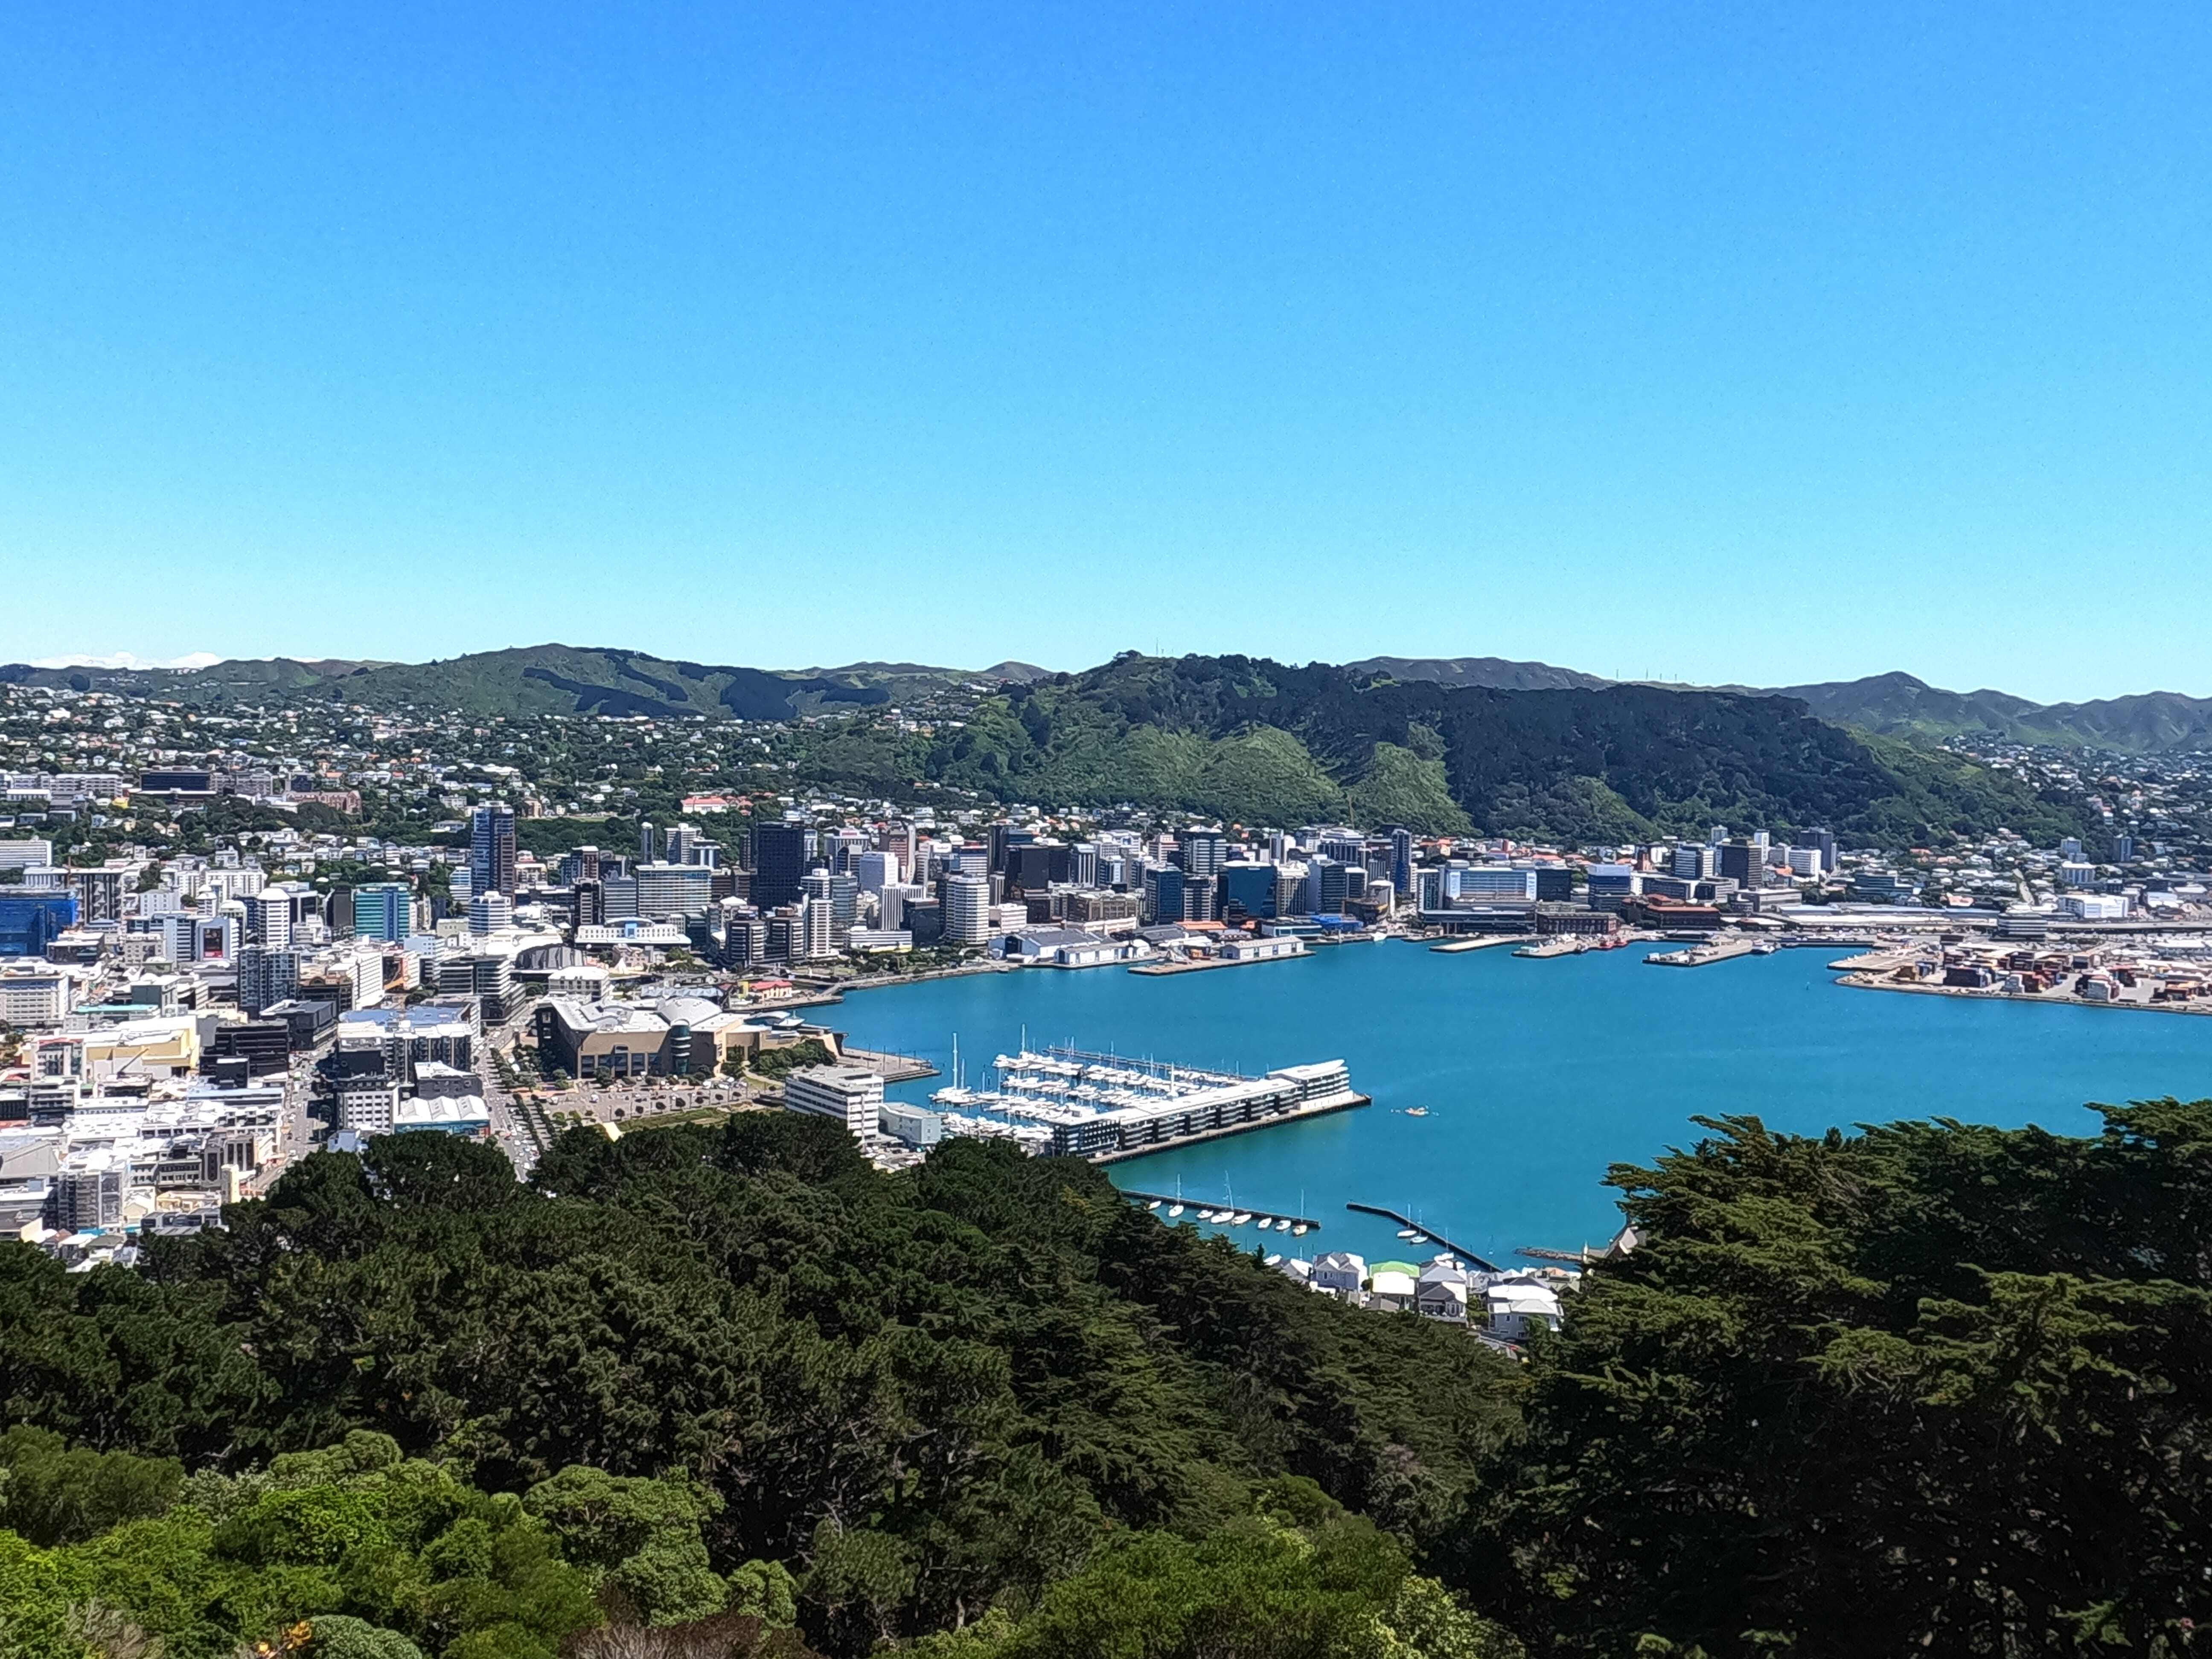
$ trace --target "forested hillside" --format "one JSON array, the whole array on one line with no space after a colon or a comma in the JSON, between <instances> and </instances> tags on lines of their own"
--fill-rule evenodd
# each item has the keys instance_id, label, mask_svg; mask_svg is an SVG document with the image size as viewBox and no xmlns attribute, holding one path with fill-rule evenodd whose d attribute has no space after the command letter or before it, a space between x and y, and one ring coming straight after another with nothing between
<instances>
[{"instance_id":1,"label":"forested hillside","mask_svg":"<svg viewBox=\"0 0 2212 1659\"><path fill-rule=\"evenodd\" d=\"M593 1559L660 1613L696 1615L716 1601L699 1572L757 1582L775 1561L805 1574L797 1613L811 1643L831 1656L975 1620L994 1605L1024 1611L1121 1533L1204 1539L1228 1528L1263 1551L1300 1524L1363 1552L1368 1586L1338 1611L1384 1617L1408 1569L1406 1551L1370 1529L1434 1540L1511 1419L1510 1365L1436 1325L1367 1318L1125 1204L1093 1166L954 1142L911 1178L877 1175L836 1124L787 1115L748 1115L726 1128L565 1137L522 1188L496 1150L425 1134L376 1141L368 1159L319 1154L288 1174L268 1200L234 1207L229 1231L155 1247L145 1271L69 1275L25 1245L0 1249L0 1407L71 1443L241 1477L276 1459L277 1486L337 1484L280 1460L370 1430L439 1468L380 1473L371 1497L266 1499L260 1488L177 1487L198 1507L86 1558L83 1528L8 1523L80 1551L66 1559L0 1558L0 1598L92 1595L161 1630L175 1659L222 1655L288 1604L362 1618L465 1659L539 1654L577 1613L542 1534L560 1489L604 1476L673 1483L623 1501L660 1513L658 1564L602 1541ZM300 1545L304 1513L366 1507L393 1564L354 1584L343 1547ZM392 1510L392 1482L520 1495L520 1516L456 1491L437 1498L435 1522ZM477 1579L483 1626L441 1621L443 1580ZM557 1595L562 1608L496 1636L469 1633L516 1623L513 1599ZM478 1557L439 1540L475 1513L489 1530ZM273 1510L274 1542L228 1519L241 1504ZM185 1584L150 1589L171 1550ZM325 1578L268 1577L317 1565Z\"/></svg>"},{"instance_id":2,"label":"forested hillside","mask_svg":"<svg viewBox=\"0 0 2212 1659\"><path fill-rule=\"evenodd\" d=\"M2074 802L2039 798L2009 775L1893 742L1875 743L1815 719L1786 699L1631 686L1516 691L1375 678L1323 665L1298 667L1243 657L1149 659L1129 655L1100 669L1008 689L919 757L931 778L1009 799L1101 805L1122 800L1180 806L1250 823L1297 823L1338 815L1439 832L1475 830L1584 843L1698 832L1715 823L1779 831L1826 826L1847 837L1898 846L2007 826L2044 842L2084 828Z\"/></svg>"},{"instance_id":3,"label":"forested hillside","mask_svg":"<svg viewBox=\"0 0 2212 1659\"><path fill-rule=\"evenodd\" d=\"M217 1658L258 1641L302 1659L845 1659L892 1644L937 1659L1509 1659L1511 1655L2187 1654L2212 1547L2212 1101L2112 1109L2096 1139L1921 1123L1799 1139L1730 1119L1695 1147L1614 1176L1644 1242L1568 1297L1566 1329L1516 1366L1449 1327L1346 1308L1121 1200L1095 1168L953 1141L914 1173L878 1175L828 1121L781 1115L557 1143L526 1188L493 1150L420 1133L305 1161L264 1200L232 1206L228 1232L153 1243L145 1269L70 1273L26 1245L0 1253L0 1647L30 1659Z\"/></svg>"}]
</instances>

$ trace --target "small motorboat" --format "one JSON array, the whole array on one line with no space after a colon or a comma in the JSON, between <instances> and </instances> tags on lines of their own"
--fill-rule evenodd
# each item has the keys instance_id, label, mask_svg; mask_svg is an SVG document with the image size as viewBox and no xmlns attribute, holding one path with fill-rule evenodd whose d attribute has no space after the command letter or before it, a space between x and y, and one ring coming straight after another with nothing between
<instances>
[{"instance_id":1,"label":"small motorboat","mask_svg":"<svg viewBox=\"0 0 2212 1659\"><path fill-rule=\"evenodd\" d=\"M1232 1218L1230 1224L1241 1226L1251 1221L1253 1218L1250 1212L1238 1212Z\"/></svg>"},{"instance_id":2,"label":"small motorboat","mask_svg":"<svg viewBox=\"0 0 2212 1659\"><path fill-rule=\"evenodd\" d=\"M1301 1223L1291 1225L1291 1231L1294 1237L1303 1237L1308 1231L1307 1225Z\"/></svg>"},{"instance_id":3,"label":"small motorboat","mask_svg":"<svg viewBox=\"0 0 2212 1659\"><path fill-rule=\"evenodd\" d=\"M1155 1199L1149 1201L1146 1206L1148 1211L1158 1211L1161 1207L1161 1200Z\"/></svg>"},{"instance_id":4,"label":"small motorboat","mask_svg":"<svg viewBox=\"0 0 2212 1659\"><path fill-rule=\"evenodd\" d=\"M1184 1212L1184 1206L1179 1202L1169 1207L1166 1213L1170 1218L1181 1217Z\"/></svg>"},{"instance_id":5,"label":"small motorboat","mask_svg":"<svg viewBox=\"0 0 2212 1659\"><path fill-rule=\"evenodd\" d=\"M1399 1230L1396 1236L1401 1240L1413 1241L1418 1240L1423 1236L1417 1229L1407 1228Z\"/></svg>"}]
</instances>

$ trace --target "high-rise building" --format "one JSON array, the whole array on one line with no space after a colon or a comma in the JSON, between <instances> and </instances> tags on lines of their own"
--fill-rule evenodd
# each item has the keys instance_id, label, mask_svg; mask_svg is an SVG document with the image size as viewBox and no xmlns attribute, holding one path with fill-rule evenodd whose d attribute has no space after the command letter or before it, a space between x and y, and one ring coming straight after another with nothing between
<instances>
[{"instance_id":1,"label":"high-rise building","mask_svg":"<svg viewBox=\"0 0 2212 1659\"><path fill-rule=\"evenodd\" d=\"M246 913L246 943L280 949L291 944L295 902L292 894L281 888L265 890L242 900Z\"/></svg>"},{"instance_id":2,"label":"high-rise building","mask_svg":"<svg viewBox=\"0 0 2212 1659\"><path fill-rule=\"evenodd\" d=\"M945 876L942 882L943 937L946 943L970 946L988 944L990 935L990 881L986 874L951 873Z\"/></svg>"},{"instance_id":3,"label":"high-rise building","mask_svg":"<svg viewBox=\"0 0 2212 1659\"><path fill-rule=\"evenodd\" d=\"M803 896L803 881L806 866L805 830L799 825L788 823L757 823L752 829L752 902L764 912L795 902Z\"/></svg>"},{"instance_id":4,"label":"high-rise building","mask_svg":"<svg viewBox=\"0 0 2212 1659\"><path fill-rule=\"evenodd\" d=\"M654 824L649 821L641 821L639 829L637 848L637 860L640 864L656 862L659 857L659 845Z\"/></svg>"},{"instance_id":5,"label":"high-rise building","mask_svg":"<svg viewBox=\"0 0 2212 1659\"><path fill-rule=\"evenodd\" d=\"M515 890L516 836L514 816L511 807L495 804L477 807L471 815L471 894L495 890L511 896Z\"/></svg>"},{"instance_id":6,"label":"high-rise building","mask_svg":"<svg viewBox=\"0 0 2212 1659\"><path fill-rule=\"evenodd\" d=\"M800 904L793 957L798 960L817 961L834 958L840 954L833 906L827 897L808 896Z\"/></svg>"},{"instance_id":7,"label":"high-rise building","mask_svg":"<svg viewBox=\"0 0 2212 1659\"><path fill-rule=\"evenodd\" d=\"M1217 878L1218 903L1223 918L1273 919L1278 915L1277 866L1268 863L1230 863L1224 865Z\"/></svg>"},{"instance_id":8,"label":"high-rise building","mask_svg":"<svg viewBox=\"0 0 2212 1659\"><path fill-rule=\"evenodd\" d=\"M28 891L19 889L0 889L0 956L41 956L46 951L55 936L77 923L77 901L75 894L64 891Z\"/></svg>"},{"instance_id":9,"label":"high-rise building","mask_svg":"<svg viewBox=\"0 0 2212 1659\"><path fill-rule=\"evenodd\" d=\"M1351 897L1351 871L1347 865L1325 856L1317 856L1309 862L1305 884L1304 906L1305 913L1315 915L1342 915Z\"/></svg>"},{"instance_id":10,"label":"high-rise building","mask_svg":"<svg viewBox=\"0 0 2212 1659\"><path fill-rule=\"evenodd\" d=\"M1176 863L1188 876L1210 877L1217 874L1225 860L1225 840L1218 829L1190 829L1181 832L1177 839Z\"/></svg>"},{"instance_id":11,"label":"high-rise building","mask_svg":"<svg viewBox=\"0 0 2212 1659\"><path fill-rule=\"evenodd\" d=\"M353 933L356 938L388 942L403 941L411 931L411 890L406 884L394 883L366 884L352 890L351 919Z\"/></svg>"},{"instance_id":12,"label":"high-rise building","mask_svg":"<svg viewBox=\"0 0 2212 1659\"><path fill-rule=\"evenodd\" d=\"M896 884L901 881L902 872L897 854L888 851L871 850L860 853L854 865L854 872L860 891L881 893L889 886Z\"/></svg>"},{"instance_id":13,"label":"high-rise building","mask_svg":"<svg viewBox=\"0 0 2212 1659\"><path fill-rule=\"evenodd\" d=\"M713 869L706 866L671 863L640 864L635 873L637 915L648 919L671 919L686 916L706 916L712 906Z\"/></svg>"},{"instance_id":14,"label":"high-rise building","mask_svg":"<svg viewBox=\"0 0 2212 1659\"><path fill-rule=\"evenodd\" d=\"M1395 893L1401 896L1411 894L1413 886L1413 837L1409 829L1402 825L1391 825L1387 830L1390 846L1389 878Z\"/></svg>"},{"instance_id":15,"label":"high-rise building","mask_svg":"<svg viewBox=\"0 0 2212 1659\"><path fill-rule=\"evenodd\" d=\"M469 906L469 927L471 935L480 937L507 930L514 926L514 906L512 899L503 892L494 890L472 896Z\"/></svg>"},{"instance_id":16,"label":"high-rise building","mask_svg":"<svg viewBox=\"0 0 2212 1659\"><path fill-rule=\"evenodd\" d=\"M237 963L237 996L240 1007L249 1014L258 1015L264 1009L296 995L301 958L298 953L281 946L247 945L240 949Z\"/></svg>"}]
</instances>

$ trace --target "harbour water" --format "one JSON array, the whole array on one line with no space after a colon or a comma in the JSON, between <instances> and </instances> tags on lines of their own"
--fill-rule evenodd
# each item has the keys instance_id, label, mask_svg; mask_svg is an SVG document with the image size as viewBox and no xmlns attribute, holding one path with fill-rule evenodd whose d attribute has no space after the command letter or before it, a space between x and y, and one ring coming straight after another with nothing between
<instances>
[{"instance_id":1,"label":"harbour water","mask_svg":"<svg viewBox=\"0 0 2212 1659\"><path fill-rule=\"evenodd\" d=\"M1790 1132L1933 1115L2080 1134L2096 1127L2086 1101L2212 1094L2212 1022L2108 1010L1882 995L1837 985L1826 964L1848 951L1795 950L1668 973L1645 965L1639 948L1532 962L1496 950L1451 955L1395 943L1331 948L1299 961L1206 974L1150 978L1110 969L975 975L854 994L831 1017L856 1042L950 1065L954 1034L971 1083L999 1053L1055 1042L1258 1073L1273 1066L1341 1057L1372 1107L1114 1164L1110 1175L1122 1187L1189 1196L1189 1212L1223 1203L1321 1218L1323 1229L1296 1242L1297 1254L1352 1248L1373 1259L1425 1255L1386 1221L1345 1211L1347 1200L1390 1207L1506 1265L1519 1247L1601 1245L1619 1224L1613 1191L1600 1184L1610 1162L1640 1162L1698 1137L1692 1115L1753 1115ZM1273 1254L1291 1241L1246 1226L1233 1235ZM924 1103L935 1080L895 1085L893 1096Z\"/></svg>"}]
</instances>

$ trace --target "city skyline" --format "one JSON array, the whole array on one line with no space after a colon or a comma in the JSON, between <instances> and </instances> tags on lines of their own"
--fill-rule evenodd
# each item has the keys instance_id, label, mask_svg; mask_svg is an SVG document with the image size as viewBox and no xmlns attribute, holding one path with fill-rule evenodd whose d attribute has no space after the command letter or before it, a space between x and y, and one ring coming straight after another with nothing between
<instances>
[{"instance_id":1,"label":"city skyline","mask_svg":"<svg viewBox=\"0 0 2212 1659\"><path fill-rule=\"evenodd\" d=\"M2190 10L1875 7L1826 17L1732 6L1639 15L1277 9L1269 19L973 9L657 15L387 9L303 17L249 5L216 15L82 10L15 19L0 78L0 138L20 161L1 191L1 543L17 602L0 621L0 660L91 654L433 658L577 635L703 661L1100 662L1123 647L1322 659L1492 653L1619 677L1783 685L1905 671L1936 684L2069 702L2156 690L2212 694L2177 575L2201 562L2211 516L2212 327L2197 301L2212 257L2207 39ZM303 602L302 592L384 587L409 607Z\"/></svg>"}]
</instances>

